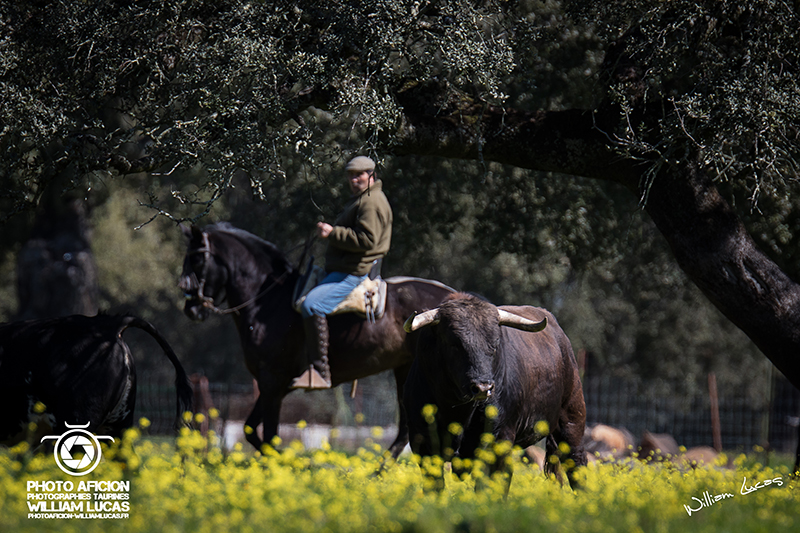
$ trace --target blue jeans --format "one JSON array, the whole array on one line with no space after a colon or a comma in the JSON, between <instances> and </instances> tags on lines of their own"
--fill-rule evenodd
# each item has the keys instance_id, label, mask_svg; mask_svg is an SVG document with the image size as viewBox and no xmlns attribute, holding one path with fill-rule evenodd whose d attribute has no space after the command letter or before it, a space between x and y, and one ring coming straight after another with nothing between
<instances>
[{"instance_id":1,"label":"blue jeans","mask_svg":"<svg viewBox=\"0 0 800 533\"><path fill-rule=\"evenodd\" d=\"M309 292L301 305L301 313L304 318L308 318L315 314L321 316L325 316L331 313L339 303L341 303L368 275L360 276L347 274L339 272L333 272L328 274L316 287Z\"/></svg>"}]
</instances>

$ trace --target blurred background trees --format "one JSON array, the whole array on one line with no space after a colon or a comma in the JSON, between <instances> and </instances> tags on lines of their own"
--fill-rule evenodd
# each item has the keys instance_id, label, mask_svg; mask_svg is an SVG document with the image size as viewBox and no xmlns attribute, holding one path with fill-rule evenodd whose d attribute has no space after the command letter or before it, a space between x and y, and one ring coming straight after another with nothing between
<instances>
[{"instance_id":1,"label":"blurred background trees","mask_svg":"<svg viewBox=\"0 0 800 533\"><path fill-rule=\"evenodd\" d=\"M360 152L375 157L395 214L394 242L383 274L429 277L485 296L496 303L542 305L554 311L589 372L637 378L646 393L690 394L705 388L706 373L716 371L720 387L740 388L759 402L769 387L770 365L746 337L716 310L676 266L668 247L633 195L616 184L489 163L392 154L392 135L401 114L392 93L415 80L442 79L489 102L524 109L592 108L600 97L600 65L610 44L636 21L654 29L653 39L684 18L661 12L660 2L597 3L424 1L304 2L178 1L163 2L15 2L0 6L0 219L0 320L83 312L131 312L152 321L172 343L190 371L202 371L213 380L248 380L232 324L222 316L196 325L183 316L181 295L175 286L185 246L176 224L228 220L273 242L296 257L317 220L332 220L348 195L340 170L348 158ZM727 98L744 97L740 114L717 124L708 108L716 93L710 90L679 103L712 130L714 162L731 160L719 183L761 245L787 272L796 273L798 210L791 179L780 182L760 167L757 181L747 177L724 139L726 129L746 135L734 119L764 114L765 127L771 123L765 100L779 101L792 87L777 87L758 102L735 84L755 81L727 79ZM657 56L666 80L676 84L690 59L645 47L639 52ZM710 46L704 60L723 73L729 59ZM775 2L761 1L753 13L768 11ZM790 124L775 135L797 136ZM781 3L777 18L792 9ZM675 123L663 127L677 137Z\"/></svg>"},{"instance_id":2,"label":"blurred background trees","mask_svg":"<svg viewBox=\"0 0 800 533\"><path fill-rule=\"evenodd\" d=\"M648 393L694 394L705 389L706 373L715 370L721 387L744 389L760 402L769 383L769 363L745 336L712 306L676 266L662 238L625 191L598 182L543 175L532 178L528 171L492 164L486 173L467 162L408 157L386 159L379 171L396 215L393 247L384 264L384 275L412 275L436 279L459 289L477 292L497 303L541 305L552 310L570 336L576 353L583 353L588 373L635 378ZM147 180L131 181L114 178L105 182L107 200L92 210L88 223L92 228L91 246L97 271L97 308L113 313L131 312L155 323L184 360L188 369L205 373L212 381L249 382L232 322L226 317L213 317L204 323L192 323L182 313L182 295L176 286L185 247L181 233L174 223L161 216L139 229L133 229L149 219L152 211L138 204L151 188ZM341 169L333 166L316 176L304 176L302 165L293 179L272 181L264 190L267 202L253 197L245 178L241 176L200 223L226 219L279 245L284 250L295 249L309 237L316 219L332 220L346 195ZM3 263L3 320L16 319L15 269L24 236L17 245L7 249ZM157 371L162 365L158 354L141 362L140 368ZM324 251L318 243L312 251L320 259ZM300 249L289 254L297 262Z\"/></svg>"}]
</instances>

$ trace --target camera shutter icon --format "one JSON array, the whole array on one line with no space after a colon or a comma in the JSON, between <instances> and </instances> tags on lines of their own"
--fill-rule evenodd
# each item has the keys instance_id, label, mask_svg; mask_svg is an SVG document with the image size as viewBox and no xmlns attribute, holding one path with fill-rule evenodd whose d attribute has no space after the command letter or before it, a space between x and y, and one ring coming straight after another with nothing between
<instances>
[{"instance_id":1,"label":"camera shutter icon","mask_svg":"<svg viewBox=\"0 0 800 533\"><path fill-rule=\"evenodd\" d=\"M49 435L42 437L41 442L49 439L56 440L53 452L56 463L63 472L75 476L83 476L93 471L98 465L102 456L99 439L106 439L114 441L113 437L104 435L96 436L86 430L90 424L81 425L64 424L69 429L61 435Z\"/></svg>"}]
</instances>

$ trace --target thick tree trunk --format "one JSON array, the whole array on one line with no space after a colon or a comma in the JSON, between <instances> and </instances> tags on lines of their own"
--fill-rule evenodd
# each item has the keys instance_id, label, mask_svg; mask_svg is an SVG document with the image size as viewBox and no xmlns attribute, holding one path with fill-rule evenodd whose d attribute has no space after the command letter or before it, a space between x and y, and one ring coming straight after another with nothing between
<instances>
[{"instance_id":1,"label":"thick tree trunk","mask_svg":"<svg viewBox=\"0 0 800 533\"><path fill-rule=\"evenodd\" d=\"M90 245L90 235L85 202L81 199L68 199L53 195L55 199L40 207L32 234L20 251L18 258L18 286L19 308L18 319L49 318L76 314L93 315L97 313L97 271Z\"/></svg>"},{"instance_id":2,"label":"thick tree trunk","mask_svg":"<svg viewBox=\"0 0 800 533\"><path fill-rule=\"evenodd\" d=\"M747 334L759 348L796 387L800 388L800 286L788 276L758 248L738 217L707 176L700 171L692 160L686 166L658 176L653 182L645 208L669 244L679 264L689 277L727 318Z\"/></svg>"},{"instance_id":3,"label":"thick tree trunk","mask_svg":"<svg viewBox=\"0 0 800 533\"><path fill-rule=\"evenodd\" d=\"M403 95L405 119L395 153L432 154L448 157L493 161L535 170L550 171L618 182L645 200L644 207L667 240L679 264L688 276L723 313L752 339L759 348L794 385L800 388L800 287L757 247L740 220L706 175L700 172L692 160L684 161L683 166L664 169L654 180L646 179L653 163L625 159L616 151L608 124L615 119L613 109L605 114L589 111L543 112L527 113L478 104L463 95L442 97L429 87L416 87Z\"/></svg>"}]
</instances>

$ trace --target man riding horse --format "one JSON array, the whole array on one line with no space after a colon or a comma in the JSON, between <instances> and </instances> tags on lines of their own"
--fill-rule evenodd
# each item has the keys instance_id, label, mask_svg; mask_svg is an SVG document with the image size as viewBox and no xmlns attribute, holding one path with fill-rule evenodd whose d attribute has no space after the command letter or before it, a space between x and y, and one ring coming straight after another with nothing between
<instances>
[{"instance_id":1,"label":"man riding horse","mask_svg":"<svg viewBox=\"0 0 800 533\"><path fill-rule=\"evenodd\" d=\"M321 282L307 294L301 305L305 335L305 352L309 365L308 369L292 383L292 388L322 389L331 387L330 369L328 362L328 351L329 337L327 317L352 291L368 277L375 261L379 262L389 250L391 239L393 216L389 203L382 190L382 182L375 177L375 162L366 156L359 156L352 159L345 167L352 196L333 225L318 221L316 230L319 237L327 240L327 249L325 258L327 274Z\"/></svg>"},{"instance_id":2,"label":"man riding horse","mask_svg":"<svg viewBox=\"0 0 800 533\"><path fill-rule=\"evenodd\" d=\"M395 277L380 281L365 273L369 264L387 252L390 237L391 209L385 208L379 228L387 228L379 233L374 228L378 212L365 212L370 202L382 197L379 182L374 180L374 163L363 171L363 160L355 160L351 166L355 182L363 182L366 171L366 190L356 194L336 226L352 230L351 244L334 226L321 228L331 245L328 250L328 269L365 281L324 319L332 304L320 308L312 304L316 295L307 303L306 319L297 310L304 291L318 279L319 268L310 268L304 277L277 246L251 233L223 222L201 227L182 228L188 242L179 284L186 297L184 312L191 320L203 321L212 314L230 315L238 332L247 369L258 382L259 395L245 424L254 431L246 431L247 440L258 450L277 436L282 402L304 370L309 369L309 357L320 359L318 367L312 364L318 373L322 371L332 387L389 370L393 371L398 397L399 417L397 437L389 448L393 457L397 458L408 441L407 417L401 398L405 381L414 358L413 351L403 325L409 315L436 308L454 290L437 281L410 277ZM374 246L353 253L359 232L367 233ZM349 268L332 242L344 243L344 251L358 256ZM313 327L311 333L305 333L304 322ZM331 356L327 366L322 356Z\"/></svg>"}]
</instances>

